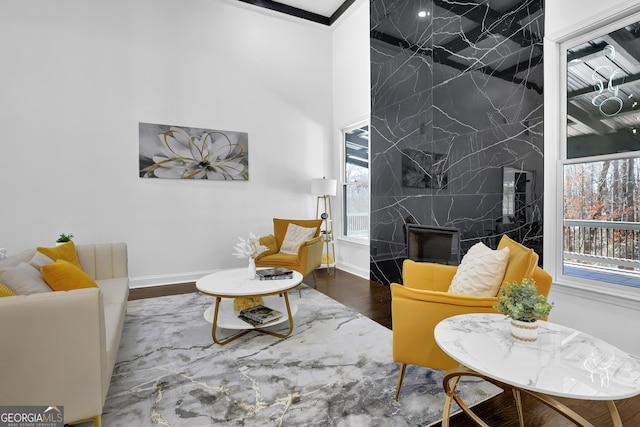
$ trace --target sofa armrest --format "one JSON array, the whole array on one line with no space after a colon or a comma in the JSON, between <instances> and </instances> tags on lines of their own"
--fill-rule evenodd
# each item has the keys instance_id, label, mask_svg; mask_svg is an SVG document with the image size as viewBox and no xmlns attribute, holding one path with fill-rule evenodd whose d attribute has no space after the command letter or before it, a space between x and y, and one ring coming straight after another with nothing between
<instances>
[{"instance_id":1,"label":"sofa armrest","mask_svg":"<svg viewBox=\"0 0 640 427\"><path fill-rule=\"evenodd\" d=\"M86 273L96 280L116 278L124 278L128 277L128 262L127 247L125 243L108 243L106 244L96 244L76 245L78 256L83 269Z\"/></svg>"},{"instance_id":2,"label":"sofa armrest","mask_svg":"<svg viewBox=\"0 0 640 427\"><path fill-rule=\"evenodd\" d=\"M39 405L46 404L63 405L65 409L65 423L88 418L101 414L105 398L103 384L111 378L104 378L105 352L105 333L102 294L96 287L63 292L51 292L0 298L0 405Z\"/></svg>"}]
</instances>

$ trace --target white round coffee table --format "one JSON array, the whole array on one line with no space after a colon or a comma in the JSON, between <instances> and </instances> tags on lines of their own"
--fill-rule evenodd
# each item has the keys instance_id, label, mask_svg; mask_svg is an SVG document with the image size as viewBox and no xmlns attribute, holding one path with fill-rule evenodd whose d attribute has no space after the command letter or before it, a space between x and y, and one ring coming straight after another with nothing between
<instances>
[{"instance_id":1,"label":"white round coffee table","mask_svg":"<svg viewBox=\"0 0 640 427\"><path fill-rule=\"evenodd\" d=\"M297 305L289 303L288 292L300 285L303 277L299 272L293 271L293 277L289 279L268 280L248 279L246 268L225 270L206 275L196 281L196 288L205 295L215 297L215 303L205 311L204 316L206 320L212 324L212 337L214 342L220 345L226 344L253 330L281 338L285 338L291 334L294 328L293 317L297 311ZM240 297L263 297L264 305L287 314L280 319L269 323L269 327L289 320L289 332L282 334L263 329L259 326L255 327L238 318L239 311L233 311L233 299ZM242 330L241 332L223 340L219 340L216 335L217 328Z\"/></svg>"}]
</instances>

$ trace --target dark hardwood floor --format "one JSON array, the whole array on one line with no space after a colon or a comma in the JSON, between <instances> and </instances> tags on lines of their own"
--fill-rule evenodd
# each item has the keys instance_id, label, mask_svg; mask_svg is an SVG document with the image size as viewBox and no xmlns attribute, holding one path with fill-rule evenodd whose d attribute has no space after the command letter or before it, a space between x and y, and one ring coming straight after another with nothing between
<instances>
[{"instance_id":1,"label":"dark hardwood floor","mask_svg":"<svg viewBox=\"0 0 640 427\"><path fill-rule=\"evenodd\" d=\"M315 279L317 290L388 328L392 327L390 288L339 270L332 274L327 274L326 270L316 270ZM474 411L490 426L515 427L519 425L511 391L507 390L497 396L474 407ZM529 396L523 395L522 402L525 415L525 426L530 427L550 426L555 427L575 426L574 424ZM581 401L559 398L558 400L565 404L585 418L596 427L611 426L612 424L605 402ZM134 289L130 291L130 300L192 292L197 292L194 282L182 284ZM624 426L632 427L640 426L640 395L636 397L616 402ZM476 426L465 414L459 414L452 417L450 426L455 427ZM304 283L314 287L314 279L312 275L305 276Z\"/></svg>"}]
</instances>

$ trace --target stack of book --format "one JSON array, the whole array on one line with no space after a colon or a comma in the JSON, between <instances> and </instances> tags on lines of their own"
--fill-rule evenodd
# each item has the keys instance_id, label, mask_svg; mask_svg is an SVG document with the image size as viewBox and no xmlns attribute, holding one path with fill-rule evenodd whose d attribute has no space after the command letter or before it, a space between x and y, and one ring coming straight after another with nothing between
<instances>
[{"instance_id":1,"label":"stack of book","mask_svg":"<svg viewBox=\"0 0 640 427\"><path fill-rule=\"evenodd\" d=\"M277 267L275 268L260 269L256 271L256 272L260 280L270 280L289 279L293 279L293 271L289 269L282 267Z\"/></svg>"},{"instance_id":2,"label":"stack of book","mask_svg":"<svg viewBox=\"0 0 640 427\"><path fill-rule=\"evenodd\" d=\"M283 316L282 312L278 311L262 305L258 305L253 307L240 311L239 318L244 321L254 326L263 326L267 324L275 321L279 319Z\"/></svg>"}]
</instances>

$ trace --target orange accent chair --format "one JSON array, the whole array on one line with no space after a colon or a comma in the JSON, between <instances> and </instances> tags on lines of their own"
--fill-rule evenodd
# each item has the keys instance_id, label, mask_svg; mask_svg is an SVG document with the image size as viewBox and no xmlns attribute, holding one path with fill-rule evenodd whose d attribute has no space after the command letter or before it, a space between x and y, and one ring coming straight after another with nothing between
<instances>
[{"instance_id":1,"label":"orange accent chair","mask_svg":"<svg viewBox=\"0 0 640 427\"><path fill-rule=\"evenodd\" d=\"M455 266L405 260L403 264L403 285L391 283L392 312L393 360L401 364L395 397L397 401L407 364L422 366L434 369L447 370L460 365L442 351L434 340L434 329L439 322L452 316L469 313L499 313L493 307L497 302L497 297L482 297L448 293L448 289L457 270ZM498 249L509 247L510 254L503 282L511 283L515 281L519 282L524 278L533 278L540 293L547 296L550 290L552 279L550 275L538 266L538 255L532 250L514 241L505 235L500 241Z\"/></svg>"},{"instance_id":2,"label":"orange accent chair","mask_svg":"<svg viewBox=\"0 0 640 427\"><path fill-rule=\"evenodd\" d=\"M322 258L323 248L323 242L320 233L321 219L313 220L306 220L284 219L274 218L274 234L260 237L260 243L269 249L256 257L256 267L285 267L301 273L303 277L310 273L315 273L315 270L320 267ZM313 238L300 244L297 254L280 253L280 249L284 240L289 224L294 224L301 227L310 228L315 227L316 231Z\"/></svg>"}]
</instances>

